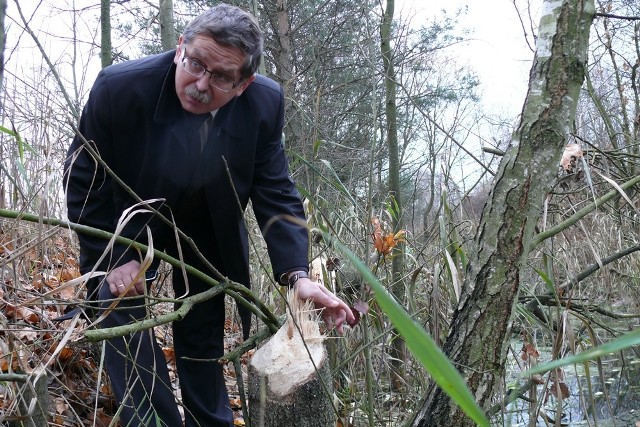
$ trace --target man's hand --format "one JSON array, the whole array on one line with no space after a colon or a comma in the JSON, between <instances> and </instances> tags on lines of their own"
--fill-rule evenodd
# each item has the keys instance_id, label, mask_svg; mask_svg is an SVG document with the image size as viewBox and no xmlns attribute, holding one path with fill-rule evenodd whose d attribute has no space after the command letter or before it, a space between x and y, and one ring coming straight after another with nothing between
<instances>
[{"instance_id":1,"label":"man's hand","mask_svg":"<svg viewBox=\"0 0 640 427\"><path fill-rule=\"evenodd\" d=\"M299 298L305 300L311 300L315 305L317 309L322 309L322 316L326 325L329 330L335 327L340 334L344 333L343 326L345 322L351 323L355 323L355 318L349 306L320 283L314 282L307 278L300 278L295 282L294 289L298 291Z\"/></svg>"},{"instance_id":2,"label":"man's hand","mask_svg":"<svg viewBox=\"0 0 640 427\"><path fill-rule=\"evenodd\" d=\"M132 260L125 264L114 269L107 275L106 279L109 284L110 292L115 296L133 296L144 295L146 283L145 282L145 275L140 273L140 263L134 260ZM137 276L141 276L136 280L135 280Z\"/></svg>"}]
</instances>

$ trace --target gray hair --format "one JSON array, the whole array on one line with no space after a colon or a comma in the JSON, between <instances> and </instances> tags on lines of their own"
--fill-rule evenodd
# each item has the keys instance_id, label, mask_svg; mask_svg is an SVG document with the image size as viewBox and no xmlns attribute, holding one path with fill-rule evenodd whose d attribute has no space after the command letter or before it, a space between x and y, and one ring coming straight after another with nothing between
<instances>
[{"instance_id":1,"label":"gray hair","mask_svg":"<svg viewBox=\"0 0 640 427\"><path fill-rule=\"evenodd\" d=\"M199 35L210 37L220 44L240 49L245 55L245 60L241 72L243 79L252 76L258 69L263 54L263 34L255 17L249 13L235 6L221 3L196 16L185 28L182 35L185 42L189 42Z\"/></svg>"}]
</instances>

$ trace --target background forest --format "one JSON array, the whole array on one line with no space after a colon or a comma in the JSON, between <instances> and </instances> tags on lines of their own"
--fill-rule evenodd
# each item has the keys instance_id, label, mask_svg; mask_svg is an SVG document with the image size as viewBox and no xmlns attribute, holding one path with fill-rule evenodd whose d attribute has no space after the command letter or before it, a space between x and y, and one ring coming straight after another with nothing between
<instances>
[{"instance_id":1,"label":"background forest","mask_svg":"<svg viewBox=\"0 0 640 427\"><path fill-rule=\"evenodd\" d=\"M576 30L558 25L552 38L543 30L552 2L491 0L486 8L512 8L512 20L519 21L532 57L529 92L521 113L500 115L484 109L482 81L459 48L474 37L460 24L465 9L413 16L395 0L374 1L332 0L227 1L255 12L267 36L262 72L282 84L287 95L285 139L293 176L305 198L316 275L361 312L361 322L342 339L330 340L335 407L339 426L445 426L482 424L484 415L493 425L603 425L616 414L619 425L638 426L640 403L640 193L640 3L634 0L597 0L593 21L576 17ZM5 30L0 123L0 425L114 426L116 411L102 367L100 343L85 340L89 325L76 319L60 323L51 320L83 302L84 291L77 267L77 243L66 219L61 174L66 151L92 82L101 66L174 48L182 27L191 17L215 2L178 0L10 1L2 20ZM558 106L535 97L553 87L555 67L545 68L540 41L551 40L585 50L563 70L576 89L558 132L539 133L528 142L527 135L537 129L530 111ZM251 229L253 292L277 315L284 313L284 303L273 281L258 227ZM466 387L454 385L443 394L433 384L447 369L442 354L458 369ZM240 334L229 297L228 351L238 347ZM170 265L158 280L158 294L169 301ZM556 2L572 12L589 10L590 1L568 0ZM169 365L172 357L169 330L159 326ZM243 424L239 390L234 395L238 426ZM229 363L229 388L236 391L239 378ZM467 392L483 414L473 419L474 406L463 404ZM421 341L405 332L415 326L430 340ZM509 198L525 185L531 197ZM157 304L151 310L166 315L169 305ZM535 376L520 374L542 364ZM582 53L589 58L584 69L579 66ZM245 356L234 365L244 371ZM43 414L42 396L49 398Z\"/></svg>"}]
</instances>

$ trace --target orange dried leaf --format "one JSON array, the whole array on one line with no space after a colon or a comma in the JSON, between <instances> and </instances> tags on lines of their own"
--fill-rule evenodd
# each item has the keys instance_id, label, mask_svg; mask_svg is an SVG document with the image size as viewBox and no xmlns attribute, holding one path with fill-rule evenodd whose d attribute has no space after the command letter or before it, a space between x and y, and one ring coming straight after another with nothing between
<instances>
[{"instance_id":1,"label":"orange dried leaf","mask_svg":"<svg viewBox=\"0 0 640 427\"><path fill-rule=\"evenodd\" d=\"M58 354L58 359L62 362L68 361L70 359L74 356L75 352L72 348L66 346L62 348Z\"/></svg>"},{"instance_id":2,"label":"orange dried leaf","mask_svg":"<svg viewBox=\"0 0 640 427\"><path fill-rule=\"evenodd\" d=\"M0 372L8 372L9 370L9 365L8 358L6 357L0 357Z\"/></svg>"},{"instance_id":3,"label":"orange dried leaf","mask_svg":"<svg viewBox=\"0 0 640 427\"><path fill-rule=\"evenodd\" d=\"M162 350L165 356L167 363L174 363L175 359L175 351L173 347L163 347Z\"/></svg>"},{"instance_id":4,"label":"orange dried leaf","mask_svg":"<svg viewBox=\"0 0 640 427\"><path fill-rule=\"evenodd\" d=\"M3 234L1 235L0 236L0 254L2 254L6 251L11 252L14 250L14 245L11 237Z\"/></svg>"},{"instance_id":5,"label":"orange dried leaf","mask_svg":"<svg viewBox=\"0 0 640 427\"><path fill-rule=\"evenodd\" d=\"M539 353L535 347L532 343L525 342L522 348L522 352L521 356L522 360L527 361L531 359L536 359L539 357Z\"/></svg>"},{"instance_id":6,"label":"orange dried leaf","mask_svg":"<svg viewBox=\"0 0 640 427\"><path fill-rule=\"evenodd\" d=\"M557 398L562 397L560 398L565 399L570 396L570 392L568 386L563 382L553 382L549 390L551 394Z\"/></svg>"},{"instance_id":7,"label":"orange dried leaf","mask_svg":"<svg viewBox=\"0 0 640 427\"><path fill-rule=\"evenodd\" d=\"M28 322L33 324L38 323L40 319L37 313L30 309L26 307L21 306L17 306L4 300L0 300L0 305L5 306L2 308L6 316L18 320L24 320Z\"/></svg>"},{"instance_id":8,"label":"orange dried leaf","mask_svg":"<svg viewBox=\"0 0 640 427\"><path fill-rule=\"evenodd\" d=\"M543 378L540 374L536 374L531 377L533 382L536 384L544 384L544 382L545 382Z\"/></svg>"},{"instance_id":9,"label":"orange dried leaf","mask_svg":"<svg viewBox=\"0 0 640 427\"><path fill-rule=\"evenodd\" d=\"M80 273L77 267L73 268L63 268L59 273L58 277L61 282L65 282L80 277Z\"/></svg>"},{"instance_id":10,"label":"orange dried leaf","mask_svg":"<svg viewBox=\"0 0 640 427\"><path fill-rule=\"evenodd\" d=\"M78 290L73 286L66 286L68 287L61 286L62 289L58 289L56 293L62 300L66 301L70 301L77 297L77 292Z\"/></svg>"},{"instance_id":11,"label":"orange dried leaf","mask_svg":"<svg viewBox=\"0 0 640 427\"><path fill-rule=\"evenodd\" d=\"M560 384L559 382L561 393L562 393L562 397L566 399L566 398L570 397L571 394L567 384L565 382L561 382Z\"/></svg>"},{"instance_id":12,"label":"orange dried leaf","mask_svg":"<svg viewBox=\"0 0 640 427\"><path fill-rule=\"evenodd\" d=\"M392 249L396 247L398 243L405 241L406 232L405 230L401 230L394 234L383 229L383 226L378 218L373 217L371 221L374 228L372 235L374 247L378 253L385 255L391 254Z\"/></svg>"},{"instance_id":13,"label":"orange dried leaf","mask_svg":"<svg viewBox=\"0 0 640 427\"><path fill-rule=\"evenodd\" d=\"M4 372L15 371L19 370L19 356L15 351L10 354L6 353L0 356L0 372Z\"/></svg>"}]
</instances>

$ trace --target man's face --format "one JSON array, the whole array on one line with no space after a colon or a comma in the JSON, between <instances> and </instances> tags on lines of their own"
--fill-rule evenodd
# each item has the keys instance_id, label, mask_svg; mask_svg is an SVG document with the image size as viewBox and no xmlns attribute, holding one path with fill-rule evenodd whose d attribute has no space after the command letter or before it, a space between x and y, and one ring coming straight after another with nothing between
<instances>
[{"instance_id":1,"label":"man's face","mask_svg":"<svg viewBox=\"0 0 640 427\"><path fill-rule=\"evenodd\" d=\"M216 110L223 106L234 97L241 95L255 77L241 81L240 71L245 59L244 54L237 48L221 45L210 38L202 36L196 36L191 42L185 43L181 35L173 62L177 65L175 79L176 92L183 108L188 111L195 114L202 114ZM217 85L229 90L227 92L211 85L220 80L229 82L228 88L220 84ZM198 77L193 75L194 68L204 73ZM212 81L212 73L215 77ZM190 61L186 65L185 61ZM206 72L201 70L206 68Z\"/></svg>"}]
</instances>

